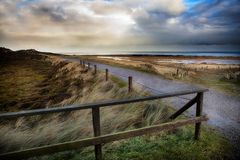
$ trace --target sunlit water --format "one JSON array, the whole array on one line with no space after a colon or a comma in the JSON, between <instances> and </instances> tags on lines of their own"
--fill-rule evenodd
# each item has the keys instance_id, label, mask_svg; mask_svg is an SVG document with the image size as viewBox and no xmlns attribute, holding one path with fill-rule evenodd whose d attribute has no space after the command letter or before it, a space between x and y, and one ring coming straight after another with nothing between
<instances>
[{"instance_id":1,"label":"sunlit water","mask_svg":"<svg viewBox=\"0 0 240 160\"><path fill-rule=\"evenodd\" d=\"M156 62L165 63L171 63L186 64L240 64L240 60L233 60L225 59L227 60L223 59L208 59L204 60L159 60Z\"/></svg>"}]
</instances>

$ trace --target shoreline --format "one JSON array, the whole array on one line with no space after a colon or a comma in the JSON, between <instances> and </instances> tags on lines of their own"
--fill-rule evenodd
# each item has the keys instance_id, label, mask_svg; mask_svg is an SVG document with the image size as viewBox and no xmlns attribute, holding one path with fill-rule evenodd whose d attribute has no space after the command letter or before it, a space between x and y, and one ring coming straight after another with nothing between
<instances>
[{"instance_id":1,"label":"shoreline","mask_svg":"<svg viewBox=\"0 0 240 160\"><path fill-rule=\"evenodd\" d=\"M150 61L154 63L161 63L180 64L197 64L216 65L240 65L240 57L235 58L231 57L198 57L174 56L87 56L90 57L96 57L100 59L109 59L123 61L140 61L144 62Z\"/></svg>"},{"instance_id":2,"label":"shoreline","mask_svg":"<svg viewBox=\"0 0 240 160\"><path fill-rule=\"evenodd\" d=\"M69 55L72 56L84 56L95 57L99 56L114 57L118 57L122 58L120 57L127 58L125 57L140 58L157 58L174 59L172 58L177 59L193 59L197 60L208 59L227 59L236 60L240 60L240 55L238 56L196 56L198 55L194 56L190 55L189 56L183 55L132 55L130 54L126 55L118 54L114 55L102 54L84 54L78 55L74 54L76 55Z\"/></svg>"},{"instance_id":3,"label":"shoreline","mask_svg":"<svg viewBox=\"0 0 240 160\"><path fill-rule=\"evenodd\" d=\"M181 54L150 54L138 54L140 53L134 54L103 54L97 54L91 53L87 54L83 53L76 54L78 53L72 53L71 56L103 56L120 57L130 57L128 56L135 57L171 57L192 58L235 58L240 59L240 52L239 54L229 55L225 54L221 55L218 54L214 55L196 55L191 54L187 55ZM64 53L63 53L65 55L69 55Z\"/></svg>"}]
</instances>

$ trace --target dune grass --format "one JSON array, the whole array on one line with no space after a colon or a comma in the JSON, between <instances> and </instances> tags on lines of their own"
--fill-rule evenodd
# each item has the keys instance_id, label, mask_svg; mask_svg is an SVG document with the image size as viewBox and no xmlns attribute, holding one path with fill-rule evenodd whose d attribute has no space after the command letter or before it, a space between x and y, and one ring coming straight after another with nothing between
<instances>
[{"instance_id":1,"label":"dune grass","mask_svg":"<svg viewBox=\"0 0 240 160\"><path fill-rule=\"evenodd\" d=\"M208 129L202 130L202 138L197 142L193 142L193 126L188 126L173 131L163 132L153 135L148 135L115 142L104 145L104 159L150 159L154 160L161 159L223 159L232 155L230 151L231 147L229 143L219 135ZM50 96L46 104L47 107L51 107L51 105L60 106L78 103L87 103L110 99L118 99L143 96L149 94L136 89L129 94L127 90L126 83L119 79L111 77L106 83L104 75L100 72L96 75L91 71L81 68L79 64L67 63L63 63L60 61L52 62L51 69L45 78L37 85L40 92ZM36 116L21 118L5 123L0 123L0 152L5 152L51 144L89 137L93 136L91 117L91 110L86 110L82 111L78 111L40 116ZM101 108L101 120L102 134L106 134L115 132L122 131L165 122L167 117L173 112L172 108L159 100L137 103L105 108ZM79 159L94 159L93 147L86 148L73 151L68 151L47 156L38 157L33 159L53 160L66 159L72 160ZM70 96L59 99L53 96L62 92L67 92Z\"/></svg>"},{"instance_id":2,"label":"dune grass","mask_svg":"<svg viewBox=\"0 0 240 160\"><path fill-rule=\"evenodd\" d=\"M110 77L113 82L117 84L119 88L122 88L127 86L126 82L123 81L117 77L113 76Z\"/></svg>"},{"instance_id":3,"label":"dune grass","mask_svg":"<svg viewBox=\"0 0 240 160\"><path fill-rule=\"evenodd\" d=\"M122 81L116 78L111 78L106 82L103 74L94 75L92 72L82 68L77 64L57 62L56 64L53 64L52 68L42 81L37 85L38 89L33 91L28 89L25 92L31 92L31 97L35 91L38 92L37 96L39 103L34 99L26 99L32 101L31 105L27 100L27 104L23 103L22 107L15 110L26 109L32 109L37 103L41 105L41 107L63 106L78 103L87 103L105 100L135 97L140 96L136 89L133 93L128 93L125 82ZM0 150L4 151L8 151L32 147L61 142L87 137L92 135L91 117L91 113L90 109L85 111L82 111L41 116L37 116L18 118L17 120L9 121L7 126L5 122L1 126L0 137ZM101 117L103 133L111 133L117 131L122 131L128 128L135 128L147 124L161 122L167 113L164 109L157 109L160 104L158 101L147 104L143 103L124 105L117 107L112 107L101 109ZM155 111L160 115L155 117L147 118L152 111ZM59 94L62 95L62 93L69 93L68 97L64 96L58 97ZM13 104L11 108L15 108L19 103ZM161 108L165 108L167 106L161 106ZM115 119L116 115L120 118ZM37 133L41 131L41 135ZM43 99L45 103L42 102Z\"/></svg>"},{"instance_id":4,"label":"dune grass","mask_svg":"<svg viewBox=\"0 0 240 160\"><path fill-rule=\"evenodd\" d=\"M7 111L13 111L17 109L13 107L9 108L9 106L12 106L23 100L28 98L32 96L38 89L37 84L41 83L44 79L47 73L50 66L51 65L47 62L42 61L38 60L32 60L30 61L13 61L6 63L1 62L0 65L1 70L0 71L1 76L0 77L0 111L6 110Z\"/></svg>"}]
</instances>

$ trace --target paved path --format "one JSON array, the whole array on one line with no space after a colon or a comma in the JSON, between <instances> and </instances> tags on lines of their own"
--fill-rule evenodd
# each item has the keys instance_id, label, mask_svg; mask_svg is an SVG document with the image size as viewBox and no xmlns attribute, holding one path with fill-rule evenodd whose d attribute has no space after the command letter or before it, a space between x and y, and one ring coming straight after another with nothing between
<instances>
[{"instance_id":1,"label":"paved path","mask_svg":"<svg viewBox=\"0 0 240 160\"><path fill-rule=\"evenodd\" d=\"M207 114L210 118L208 124L215 127L223 133L231 142L235 143L239 143L240 135L240 96L229 96L219 92L213 89L211 89L204 94L203 113ZM157 75L135 71L135 70L118 67L97 63L92 62L91 64L96 64L99 69L104 69L108 68L109 72L114 75L126 81L128 79L123 76L132 76L134 81L133 82L136 86L137 82L154 89L147 89L151 92L155 94L157 90L161 92L166 92L164 93L195 88L197 88L197 86L190 84L168 80L165 79ZM173 106L177 108L181 107L189 101L184 98L190 99L194 97L194 95L188 95L181 98L177 97L169 99ZM192 107L187 113L191 115L195 114L195 107ZM79 62L79 59L67 59L71 61L75 61Z\"/></svg>"}]
</instances>

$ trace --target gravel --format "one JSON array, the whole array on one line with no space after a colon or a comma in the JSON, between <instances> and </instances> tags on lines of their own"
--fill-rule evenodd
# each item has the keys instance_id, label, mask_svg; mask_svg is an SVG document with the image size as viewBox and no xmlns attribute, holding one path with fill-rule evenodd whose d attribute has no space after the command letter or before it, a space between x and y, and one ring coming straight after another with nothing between
<instances>
[{"instance_id":1,"label":"gravel","mask_svg":"<svg viewBox=\"0 0 240 160\"><path fill-rule=\"evenodd\" d=\"M237 146L240 142L240 96L231 96L217 91L213 89L209 89L209 91L204 93L203 113L208 115L209 119L207 123L215 128L219 131L228 139ZM138 82L148 87L153 89L145 88L154 94L159 93L163 93L189 89L198 88L198 86L191 84L186 83L167 80L157 75L146 73L141 72L129 69L112 66L98 63L93 63L98 66L98 69L104 69L108 68L109 72L114 75L126 81L127 81L127 76L133 76L133 85L139 85ZM172 98L168 98L167 101L171 103L175 108L180 108L190 100L186 100L192 98L196 95L188 95L184 96ZM195 115L195 107L191 107L187 114L190 115ZM78 61L80 60L74 59L66 59L72 61Z\"/></svg>"}]
</instances>

